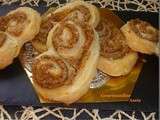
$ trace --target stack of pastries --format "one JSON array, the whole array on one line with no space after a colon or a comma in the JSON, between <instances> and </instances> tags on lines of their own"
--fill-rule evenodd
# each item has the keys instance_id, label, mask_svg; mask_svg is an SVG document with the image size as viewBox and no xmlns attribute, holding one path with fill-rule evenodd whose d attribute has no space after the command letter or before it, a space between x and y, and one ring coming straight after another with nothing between
<instances>
[{"instance_id":1,"label":"stack of pastries","mask_svg":"<svg viewBox=\"0 0 160 120\"><path fill-rule=\"evenodd\" d=\"M36 90L43 100L51 102L56 101L68 104L75 102L80 98L88 91L91 80L95 77L96 69L98 69L111 76L120 76L128 74L136 64L138 57L138 52L148 54L159 54L158 41L158 30L147 22L137 19L128 21L127 23L120 28L113 23L110 19L103 16L95 6L82 1L76 1L67 4L63 7L56 9L51 9L45 13L40 17L39 13L30 8L24 7L19 8L10 12L5 16L0 17L0 70L11 64L14 58L17 57L21 48L26 42L31 41L33 46L40 54L33 60L32 67L32 74L33 84Z\"/></svg>"},{"instance_id":2,"label":"stack of pastries","mask_svg":"<svg viewBox=\"0 0 160 120\"><path fill-rule=\"evenodd\" d=\"M72 103L76 101L87 92L89 88L90 82L92 80L96 73L97 62L99 58L99 53L100 49L99 42L99 38L98 34L95 29L99 22L99 13L96 7L81 1L75 1L77 2L70 3L65 6L54 11L48 12L42 20L42 24L41 25L39 34L34 38L32 42L34 47L40 52L43 52L33 61L32 72L33 76L34 86L39 94L43 99L51 102L54 101L64 102L64 103L68 104Z\"/></svg>"}]
</instances>

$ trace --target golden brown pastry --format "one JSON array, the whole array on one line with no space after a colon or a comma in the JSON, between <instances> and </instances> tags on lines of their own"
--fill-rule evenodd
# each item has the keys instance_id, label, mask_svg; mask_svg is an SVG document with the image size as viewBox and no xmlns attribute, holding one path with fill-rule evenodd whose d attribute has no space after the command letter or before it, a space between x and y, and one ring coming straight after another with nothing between
<instances>
[{"instance_id":1,"label":"golden brown pastry","mask_svg":"<svg viewBox=\"0 0 160 120\"><path fill-rule=\"evenodd\" d=\"M32 41L32 44L35 49L39 52L41 53L47 50L46 44L47 38L49 32L56 23L60 21L58 20L57 20L52 16L54 15L52 15L55 10L54 8L49 8L51 9L47 9L49 10L45 12L41 17L42 19L39 32Z\"/></svg>"},{"instance_id":2,"label":"golden brown pastry","mask_svg":"<svg viewBox=\"0 0 160 120\"><path fill-rule=\"evenodd\" d=\"M29 41L32 40L39 31L41 20L40 14L36 11L31 8L27 7L21 7L8 13L5 19L6 19L7 23L6 25L6 29L5 31L16 38L21 46L22 45L24 44L24 43Z\"/></svg>"},{"instance_id":3,"label":"golden brown pastry","mask_svg":"<svg viewBox=\"0 0 160 120\"><path fill-rule=\"evenodd\" d=\"M48 33L51 29L56 23L61 21L62 20L67 20L78 21L76 20L83 22L87 22L91 25L95 27L96 27L99 22L99 13L96 7L92 5L82 1L74 1L76 2L69 3L66 5L62 7L55 10L56 9L52 9L44 15L46 17L42 17L42 23L41 25L39 34L36 36L32 42L33 45L36 50L40 52L43 52L47 50L46 44Z\"/></svg>"},{"instance_id":4,"label":"golden brown pastry","mask_svg":"<svg viewBox=\"0 0 160 120\"><path fill-rule=\"evenodd\" d=\"M0 48L0 54L4 54L0 56L1 61L0 66L1 66L0 69L2 69L11 64L14 58L18 56L20 50L24 43L28 42L28 41L32 40L39 31L40 26L41 18L38 12L37 12L31 8L25 7L19 7L21 8L17 8L17 9L10 12L5 16L0 17L0 26L1 36L5 36L3 39L3 37L1 38L2 42L2 44ZM8 49L10 50L7 50ZM11 51L12 50L14 51Z\"/></svg>"},{"instance_id":5,"label":"golden brown pastry","mask_svg":"<svg viewBox=\"0 0 160 120\"><path fill-rule=\"evenodd\" d=\"M97 8L95 8L97 7L93 5L83 1L78 0L78 1L73 2L69 3L63 7L59 8L60 9L55 10L54 15L58 17L59 19L63 19L63 18L75 21L77 20L82 22L86 22L90 24L88 25L93 25L91 26L96 27L98 25L100 18L99 12Z\"/></svg>"},{"instance_id":6,"label":"golden brown pastry","mask_svg":"<svg viewBox=\"0 0 160 120\"><path fill-rule=\"evenodd\" d=\"M102 17L100 23L96 29L98 31L100 39L100 45L101 49L100 52L100 56L98 65L98 69L99 69L105 73L112 76L119 76L128 74L136 63L138 57L137 53L132 51L128 46L127 44L124 36L118 28L110 21L105 18Z\"/></svg>"},{"instance_id":7,"label":"golden brown pastry","mask_svg":"<svg viewBox=\"0 0 160 120\"><path fill-rule=\"evenodd\" d=\"M17 40L16 40L12 37L6 33L4 32L0 32L0 69L2 69L6 67L7 66L12 63L13 59L16 57L17 53L18 52L20 48L18 44Z\"/></svg>"},{"instance_id":8,"label":"golden brown pastry","mask_svg":"<svg viewBox=\"0 0 160 120\"><path fill-rule=\"evenodd\" d=\"M126 38L128 44L130 48L138 52L147 54L160 53L157 51L159 51L157 46L158 40L158 35L159 33L157 29L153 27L150 23L143 21L139 19L135 19L128 21L127 24L124 25L121 29Z\"/></svg>"},{"instance_id":9,"label":"golden brown pastry","mask_svg":"<svg viewBox=\"0 0 160 120\"><path fill-rule=\"evenodd\" d=\"M68 104L72 103L78 100L82 96L86 93L89 88L90 82L95 75L96 71L97 64L99 56L99 52L100 48L99 49L98 35L92 27L85 23L79 23L71 21L64 21L57 24L53 27L49 33L47 40L47 45L48 51L43 53L34 60L32 68L34 86L36 90L45 101L53 102L54 101L62 102Z\"/></svg>"}]
</instances>

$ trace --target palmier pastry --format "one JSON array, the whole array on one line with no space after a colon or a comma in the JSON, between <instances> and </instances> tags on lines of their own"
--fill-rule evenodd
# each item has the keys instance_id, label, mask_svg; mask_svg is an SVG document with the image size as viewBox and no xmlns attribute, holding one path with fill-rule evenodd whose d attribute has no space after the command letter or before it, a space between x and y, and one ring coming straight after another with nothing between
<instances>
[{"instance_id":1,"label":"palmier pastry","mask_svg":"<svg viewBox=\"0 0 160 120\"><path fill-rule=\"evenodd\" d=\"M86 22L95 27L98 25L99 21L99 12L97 8L95 6L82 1L76 1L74 2L68 3L68 4L62 7L55 10L56 9L49 10L49 12L47 12L47 16L45 13L45 17L42 18L42 23L40 28L40 32L39 33L32 42L35 49L40 52L43 52L47 50L46 44L48 33L51 29L56 23L61 21L62 20L68 20Z\"/></svg>"},{"instance_id":2,"label":"palmier pastry","mask_svg":"<svg viewBox=\"0 0 160 120\"><path fill-rule=\"evenodd\" d=\"M112 76L119 76L128 74L131 70L135 64L137 60L138 56L136 52L131 51L131 50L128 46L125 40L125 38L119 29L109 20L106 20L108 19L102 17L99 26L95 29L97 30L99 34L100 46L101 48L100 53L100 57L98 65L98 69L99 69L105 73Z\"/></svg>"},{"instance_id":3,"label":"palmier pastry","mask_svg":"<svg viewBox=\"0 0 160 120\"><path fill-rule=\"evenodd\" d=\"M6 33L4 32L0 32L0 69L2 69L6 67L7 66L12 63L13 59L16 57L17 53L18 52L20 48L18 44L17 40L16 40L12 37Z\"/></svg>"},{"instance_id":4,"label":"palmier pastry","mask_svg":"<svg viewBox=\"0 0 160 120\"><path fill-rule=\"evenodd\" d=\"M95 76L97 64L99 56L99 51L100 49L98 39L98 35L92 27L87 24L83 23L76 23L72 21L65 21L57 24L53 27L49 33L47 40L47 45L48 51L43 53L34 60L32 68L34 86L40 95L45 101L49 101L51 102L55 101L62 102L68 104L73 103L86 93L89 88L90 82L93 78Z\"/></svg>"},{"instance_id":5,"label":"palmier pastry","mask_svg":"<svg viewBox=\"0 0 160 120\"><path fill-rule=\"evenodd\" d=\"M24 44L24 43L29 41L32 40L39 31L41 20L40 14L36 11L31 8L27 7L21 7L8 13L6 17L5 16L6 22L7 22L5 27L5 31L16 38L21 46L22 45Z\"/></svg>"},{"instance_id":6,"label":"palmier pastry","mask_svg":"<svg viewBox=\"0 0 160 120\"><path fill-rule=\"evenodd\" d=\"M6 39L5 39L2 37L3 40L1 41L5 41L3 45L0 47L0 51L4 51L5 52L0 53L1 54L5 54L2 56L6 57L5 59L7 64L4 63L3 67L0 68L1 69L9 65L15 56L16 58L17 57L19 53L20 49L23 45L25 43L33 39L35 36L39 31L40 26L41 18L39 14L39 13L32 9L27 7L19 7L21 8L17 8L17 9L10 12L5 16L0 17L0 31L2 31L4 37L4 34ZM15 46L18 47L18 52L16 49L16 55L15 53L14 57L8 52L6 50L6 54L5 51L4 50L8 48L8 49L13 48L13 45L15 49ZM7 58L9 59L10 62L7 62ZM10 58L7 56L11 55ZM0 58L3 59L4 61L4 58ZM16 43L15 44L15 45L12 44ZM15 50L11 51L14 52L14 51ZM6 33L3 33L4 32ZM12 57L12 60L11 59Z\"/></svg>"},{"instance_id":7,"label":"palmier pastry","mask_svg":"<svg viewBox=\"0 0 160 120\"><path fill-rule=\"evenodd\" d=\"M158 48L157 44L158 42L158 35L159 33L157 29L153 27L150 23L137 19L135 19L128 21L127 24L124 25L121 29L126 38L128 44L130 48L138 52L147 54L151 54L155 53L159 51Z\"/></svg>"}]
</instances>

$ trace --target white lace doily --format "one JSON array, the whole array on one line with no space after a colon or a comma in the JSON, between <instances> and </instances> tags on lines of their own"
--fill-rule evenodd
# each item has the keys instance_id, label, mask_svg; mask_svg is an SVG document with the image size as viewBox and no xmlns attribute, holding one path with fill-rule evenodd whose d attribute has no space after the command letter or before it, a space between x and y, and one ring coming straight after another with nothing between
<instances>
[{"instance_id":1,"label":"white lace doily","mask_svg":"<svg viewBox=\"0 0 160 120\"><path fill-rule=\"evenodd\" d=\"M62 107L54 108L53 109L48 107L39 108L27 107L22 106L23 110L19 111L16 112L12 118L11 117L7 111L2 107L4 106L0 106L0 120L45 120L47 116L53 116L55 117L51 119L54 120L54 119L59 120L78 120L76 119L80 116L82 117L83 114L87 115L87 118L85 119L84 116L82 120L140 120L156 120L155 115L156 117L156 113L155 112L149 113L144 112L140 111L139 113L134 111L133 111L129 113L124 111L118 110L117 110L113 112L109 115L106 117L101 117L99 114L99 110L97 109L93 109L90 111L86 109L82 109L78 110L75 108L60 108ZM65 111L70 111L71 115L72 114L69 118L66 114L66 116L62 113Z\"/></svg>"},{"instance_id":2,"label":"white lace doily","mask_svg":"<svg viewBox=\"0 0 160 120\"><path fill-rule=\"evenodd\" d=\"M107 112L105 117L101 117L99 109L95 109L89 110L84 108L84 109L77 110L76 108L64 108L57 107L53 108L45 107L38 108L32 107L28 107L22 106L22 110L18 111L17 111L11 116L9 112L2 106L0 106L0 120L44 120L47 116L52 116L56 119L61 120L75 120L80 116L84 114L88 116L87 119L92 120L140 120L138 119L147 120L156 120L156 112L147 113L140 111L134 111L130 112L118 110L114 111L109 114L107 114ZM93 4L97 4L98 6L103 8L107 7L111 9L112 10L125 11L123 10L138 11L155 12L159 12L160 7L160 3L159 0L86 0L89 2ZM55 4L59 7L65 5L63 4L72 1L70 0L0 0L0 4L3 5L7 4L10 5L13 3L17 2L21 5L28 4L32 6L38 6L40 2L45 2L46 6L50 6L54 4L55 6ZM63 113L64 109L66 111L70 111L72 115L69 117L64 115ZM63 1L63 3L60 2Z\"/></svg>"},{"instance_id":3,"label":"white lace doily","mask_svg":"<svg viewBox=\"0 0 160 120\"><path fill-rule=\"evenodd\" d=\"M160 8L160 4L159 0L85 0L90 3L96 4L100 7L104 8L107 7L111 9L112 10L117 10L122 11L126 10L135 11L144 11L148 12L146 11L153 12L158 12ZM21 5L28 4L32 6L38 6L40 2L45 2L46 4L46 6L50 6L54 4L55 5L59 6L59 7L68 2L72 1L74 0L0 0L2 3L3 4L11 4L15 2L20 2Z\"/></svg>"}]
</instances>

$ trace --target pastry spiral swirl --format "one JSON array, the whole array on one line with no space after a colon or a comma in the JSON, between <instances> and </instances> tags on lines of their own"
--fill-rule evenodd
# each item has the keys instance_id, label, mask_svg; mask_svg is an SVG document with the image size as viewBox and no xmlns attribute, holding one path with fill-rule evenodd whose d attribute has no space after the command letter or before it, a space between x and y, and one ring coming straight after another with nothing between
<instances>
[{"instance_id":1,"label":"pastry spiral swirl","mask_svg":"<svg viewBox=\"0 0 160 120\"><path fill-rule=\"evenodd\" d=\"M0 50L0 54L4 54L3 57L6 57L6 62L4 62L4 58L1 58L0 59L3 59L0 66L4 66L2 67L0 67L0 69L2 69L9 65L14 58L18 56L20 50L24 43L28 42L28 41L32 40L39 31L40 26L41 18L38 12L37 12L31 8L25 7L21 7L9 12L7 15L0 17L0 26L1 36L6 36L6 40L2 39L0 40L1 44ZM16 53L13 55L11 54L7 51L12 51L6 49L10 49L11 47L13 51L17 51L11 53ZM13 41L14 43L16 45L13 45ZM0 56L2 57L2 55ZM6 33L3 33L4 32ZM4 43L6 44L3 44ZM6 53L5 51L6 50Z\"/></svg>"},{"instance_id":2,"label":"pastry spiral swirl","mask_svg":"<svg viewBox=\"0 0 160 120\"><path fill-rule=\"evenodd\" d=\"M67 84L71 83L74 78L74 76L76 72L76 70L67 64L64 60L57 57L55 57L51 55L44 55L40 57L34 62L33 67L34 69L32 71L34 75L34 80L36 80L36 83L41 86L41 87L50 89L54 88Z\"/></svg>"},{"instance_id":3,"label":"pastry spiral swirl","mask_svg":"<svg viewBox=\"0 0 160 120\"><path fill-rule=\"evenodd\" d=\"M43 52L47 50L46 44L48 33L51 29L56 23L61 21L64 20L69 20L82 22L86 22L95 27L98 25L99 21L99 13L96 7L92 5L85 2L80 1L77 1L70 3L63 7L46 13L49 14L44 16L46 17L43 17L42 23L40 28L40 32L39 33L32 42L34 47L40 52Z\"/></svg>"},{"instance_id":4,"label":"pastry spiral swirl","mask_svg":"<svg viewBox=\"0 0 160 120\"><path fill-rule=\"evenodd\" d=\"M152 54L157 52L159 52L155 50L157 50L157 46L159 33L157 29L155 28L149 23L145 21L143 21L139 19L135 19L128 21L127 24L124 25L121 29L126 38L128 44L130 48L138 52L144 53L147 54Z\"/></svg>"},{"instance_id":5,"label":"pastry spiral swirl","mask_svg":"<svg viewBox=\"0 0 160 120\"><path fill-rule=\"evenodd\" d=\"M122 57L126 55L129 51L130 50L127 44L123 35L120 30L113 25L114 24L108 21L104 18L100 18L102 19L99 25L96 30L98 31L100 38L101 51L100 52L101 56L103 56L110 59L117 59Z\"/></svg>"},{"instance_id":6,"label":"pastry spiral swirl","mask_svg":"<svg viewBox=\"0 0 160 120\"><path fill-rule=\"evenodd\" d=\"M71 21L67 21L65 22L61 22L55 25L55 27L49 32L47 44L48 49L50 50L50 49L55 51L59 53L58 54L64 58L75 67L78 67L79 65L79 61L81 61L86 54L87 56L87 51L90 47L90 46L94 39L94 35L95 33L94 29L90 26L84 23L79 23Z\"/></svg>"},{"instance_id":7,"label":"pastry spiral swirl","mask_svg":"<svg viewBox=\"0 0 160 120\"><path fill-rule=\"evenodd\" d=\"M98 61L99 53L99 49L98 36L93 27L87 24L83 23L79 23L71 21L64 21L55 25L50 31L47 39L47 43L48 51L43 53L34 60L32 68L33 77L34 85L37 91L45 100L50 101L57 101L69 104L74 102L88 91L90 82L94 76L96 71L96 66Z\"/></svg>"},{"instance_id":8,"label":"pastry spiral swirl","mask_svg":"<svg viewBox=\"0 0 160 120\"><path fill-rule=\"evenodd\" d=\"M13 36L17 39L20 45L23 45L24 43L29 41L32 40L39 31L41 20L40 14L36 11L31 8L27 7L21 7L17 9L12 11L7 14L6 19L8 19L7 22L6 32L7 32Z\"/></svg>"},{"instance_id":9,"label":"pastry spiral swirl","mask_svg":"<svg viewBox=\"0 0 160 120\"><path fill-rule=\"evenodd\" d=\"M97 8L95 6L82 1L74 1L76 2L72 2L63 7L56 10L53 15L56 16L57 19L62 19L60 20L65 19L74 21L78 21L77 20L82 22L86 22L90 25L94 27L96 27L98 25L100 18L99 12Z\"/></svg>"},{"instance_id":10,"label":"pastry spiral swirl","mask_svg":"<svg viewBox=\"0 0 160 120\"><path fill-rule=\"evenodd\" d=\"M99 60L98 67L99 69L108 74L112 76L119 76L128 74L136 63L138 57L136 52L131 51L131 50L128 46L125 40L125 38L121 31L107 18L104 18L102 15L101 20L101 22L100 23L96 29L98 31L100 39L100 48L101 46L100 55L101 55Z\"/></svg>"}]
</instances>

